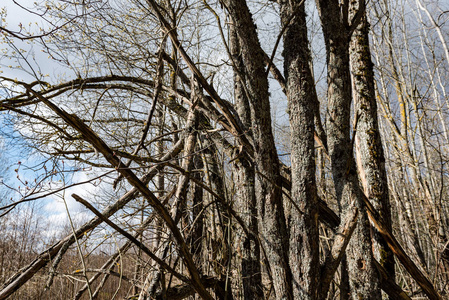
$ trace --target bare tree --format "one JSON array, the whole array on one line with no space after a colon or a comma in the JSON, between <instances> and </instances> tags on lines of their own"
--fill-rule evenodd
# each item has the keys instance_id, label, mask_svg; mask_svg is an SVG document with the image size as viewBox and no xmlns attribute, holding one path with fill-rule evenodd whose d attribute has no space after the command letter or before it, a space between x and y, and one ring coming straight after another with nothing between
<instances>
[{"instance_id":1,"label":"bare tree","mask_svg":"<svg viewBox=\"0 0 449 300\"><path fill-rule=\"evenodd\" d=\"M28 10L45 19L50 27L39 34L0 27L11 48L20 40L34 40L52 58L69 72L67 78L46 80L28 64L28 72L36 77L30 81L1 76L3 90L0 109L16 119L16 129L38 154L56 162L43 181L51 183L69 173L91 171L84 184L98 183L103 189L102 195L70 195L96 216L80 226L72 223L71 232L39 253L35 259L1 282L0 299L18 295L28 281L36 279L37 296L55 295L56 285L67 287L62 298L93 298L183 299L188 297L210 299L382 299L382 290L392 299L406 299L418 292L437 300L446 287L427 275L426 271L443 266L430 250L432 243L438 244L444 259L447 221L444 216L445 168L442 149L431 142L430 106L424 109L421 87L411 95L405 68L395 54L396 35L383 3L375 5L371 17L381 21L372 34L375 45L379 29L391 43L373 53L377 66L382 62L392 69L388 78L385 72L374 73L369 40L370 34L365 1L271 1L267 3L245 1L117 0L113 1L51 2ZM282 99L287 101L290 130L290 162L278 153L273 127L272 106L275 80L283 91ZM308 9L316 9L321 23L327 80L324 98L319 100L314 72ZM83 183L63 184L52 190L37 181L34 189L0 208L7 218L21 206ZM264 22L278 22L273 45L264 38ZM399 120L386 100L394 86L399 110ZM429 83L435 95L444 96L442 78L436 78ZM395 220L391 213L418 203L417 212L408 209ZM29 61L25 53L11 53L23 67ZM397 160L399 181L393 181L392 158ZM375 92L386 117L379 122ZM422 237L423 226L439 238ZM441 110L435 115L444 128L445 115ZM440 168L429 171L435 158L440 158ZM393 132L394 149L387 143L393 140L384 133ZM441 36L441 27L433 17L433 25ZM405 252L413 248L419 260ZM414 214L426 216L425 221L418 221ZM111 236L98 239L105 229ZM423 34L421 41L435 39ZM57 167L64 162L71 170ZM400 263L395 266L393 252ZM326 112L320 111L320 101Z\"/></svg>"}]
</instances>

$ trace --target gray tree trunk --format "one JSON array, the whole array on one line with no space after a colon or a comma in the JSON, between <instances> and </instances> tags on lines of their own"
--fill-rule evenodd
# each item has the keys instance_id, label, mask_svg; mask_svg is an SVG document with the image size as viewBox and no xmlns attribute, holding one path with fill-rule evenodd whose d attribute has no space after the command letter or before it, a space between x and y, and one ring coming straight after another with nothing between
<instances>
[{"instance_id":1,"label":"gray tree trunk","mask_svg":"<svg viewBox=\"0 0 449 300\"><path fill-rule=\"evenodd\" d=\"M241 216L250 230L255 234L258 234L257 205L255 190L255 170L250 158L244 153L236 151L233 158L234 162L232 165L236 186L236 198L234 202L235 209ZM235 231L235 246L237 253L243 292L243 299L263 299L262 279L260 261L260 251L259 244L254 235L246 235L240 227ZM237 112L249 139L252 140L252 135L250 131L251 121L249 102L246 93L243 79L244 69L238 37L233 26L230 27L230 49L235 70L234 73L234 94Z\"/></svg>"},{"instance_id":2,"label":"gray tree trunk","mask_svg":"<svg viewBox=\"0 0 449 300\"><path fill-rule=\"evenodd\" d=\"M355 141L358 172L365 193L375 208L379 213L390 231L392 230L391 213L384 153L381 140L377 116L377 105L375 96L374 75L368 36L369 30L369 24L364 16L362 21L355 31L352 37L350 50L351 66L355 112L358 118ZM394 264L394 255L384 240L378 232L374 230L373 234L374 252L376 258L379 262L386 270L390 278L394 279L395 275Z\"/></svg>"},{"instance_id":3,"label":"gray tree trunk","mask_svg":"<svg viewBox=\"0 0 449 300\"><path fill-rule=\"evenodd\" d=\"M280 168L272 130L267 76L265 74L265 55L260 46L254 21L245 0L222 1L228 10L235 28L241 48L241 54L244 67L244 80L248 95L248 99L250 104L251 124L254 143L254 159L256 176L255 187L258 211L261 239L270 267L276 299L292 299L291 273L288 261L288 244L289 240L282 202Z\"/></svg>"},{"instance_id":4,"label":"gray tree trunk","mask_svg":"<svg viewBox=\"0 0 449 300\"><path fill-rule=\"evenodd\" d=\"M300 0L294 1L280 1L281 9L281 21L283 26L287 26L284 36L284 67L291 133L291 167L292 185L291 196L296 205L303 213L292 207L289 222L290 238L289 257L293 282L292 286L294 299L318 299L319 269L318 203L315 176L314 143L314 110L318 109L312 104L316 102L315 86L310 67L310 56L304 5ZM292 19L291 18L293 14L297 15Z\"/></svg>"},{"instance_id":5,"label":"gray tree trunk","mask_svg":"<svg viewBox=\"0 0 449 300\"><path fill-rule=\"evenodd\" d=\"M359 181L357 174L350 135L350 117L352 96L351 91L351 80L349 66L349 38L348 7L334 0L329 1L317 0L317 4L320 14L327 53L328 79L328 105L327 134L329 153L331 160L332 173L337 197L343 217L354 204L359 210L358 225L354 232L347 249L347 256L350 288L352 299L381 299L380 281L378 273L374 263L374 259L371 247L370 226L363 202L363 193L359 186Z\"/></svg>"}]
</instances>

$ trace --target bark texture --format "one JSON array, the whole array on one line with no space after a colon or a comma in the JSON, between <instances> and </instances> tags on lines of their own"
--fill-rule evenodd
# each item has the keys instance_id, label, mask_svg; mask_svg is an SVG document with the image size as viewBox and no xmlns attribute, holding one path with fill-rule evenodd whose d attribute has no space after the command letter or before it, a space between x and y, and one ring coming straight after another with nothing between
<instances>
[{"instance_id":1,"label":"bark texture","mask_svg":"<svg viewBox=\"0 0 449 300\"><path fill-rule=\"evenodd\" d=\"M349 66L349 44L350 34L348 18L348 5L340 5L339 1L330 1L318 0L317 4L319 11L326 45L328 72L327 78L328 82L328 94L327 137L332 169L333 180L342 216L350 212L351 206L355 205L359 210L358 224L348 245L347 254L348 268L352 299L381 299L380 283L371 247L370 226L363 202L363 197L358 180L350 135L351 105L352 100L351 87L351 80Z\"/></svg>"},{"instance_id":2,"label":"bark texture","mask_svg":"<svg viewBox=\"0 0 449 300\"><path fill-rule=\"evenodd\" d=\"M292 208L289 218L290 241L289 252L289 260L292 271L292 286L294 299L316 299L318 295L319 268L318 204L315 177L314 144L314 129L315 103L314 83L310 67L310 54L308 44L305 9L303 1L280 1L282 26L287 26L284 36L284 66L291 133L291 169L292 185L291 192L292 200L302 212Z\"/></svg>"},{"instance_id":3,"label":"bark texture","mask_svg":"<svg viewBox=\"0 0 449 300\"><path fill-rule=\"evenodd\" d=\"M277 299L291 299L292 295L291 284L291 273L288 261L288 236L283 207L281 189L282 183L280 173L280 168L272 131L268 84L268 80L265 74L264 53L260 46L255 24L246 2L242 0L222 1L230 13L241 48L241 55L244 67L244 79L250 106L251 123L254 145L254 159L256 176L255 189L259 220L263 220L260 225L261 240L266 253L273 281L274 288Z\"/></svg>"},{"instance_id":4,"label":"bark texture","mask_svg":"<svg viewBox=\"0 0 449 300\"><path fill-rule=\"evenodd\" d=\"M234 155L233 171L236 182L236 191L235 208L240 214L250 230L256 234L258 233L257 206L255 191L255 171L254 166L247 154L238 149ZM254 235L248 235L240 228L235 231L236 244L236 248L239 249L237 258L242 278L243 299L263 299L262 281L260 261L260 249L259 244ZM231 25L230 32L230 49L234 66L234 94L236 106L236 110L249 140L252 140L252 135L250 130L251 124L250 107L243 80L244 67L241 55L241 50L235 28Z\"/></svg>"},{"instance_id":5,"label":"bark texture","mask_svg":"<svg viewBox=\"0 0 449 300\"><path fill-rule=\"evenodd\" d=\"M375 97L374 76L373 66L369 46L369 24L364 16L354 33L351 40L350 57L351 55L351 72L352 76L355 111L358 118L355 141L357 166L358 172L365 194L379 213L385 223L390 231L392 230L391 217L391 209L388 190L387 176L385 168L385 159L379 129L377 117L377 105ZM385 269L389 277L394 279L395 275L394 266L394 255L378 232L373 232L374 253L376 258Z\"/></svg>"}]
</instances>

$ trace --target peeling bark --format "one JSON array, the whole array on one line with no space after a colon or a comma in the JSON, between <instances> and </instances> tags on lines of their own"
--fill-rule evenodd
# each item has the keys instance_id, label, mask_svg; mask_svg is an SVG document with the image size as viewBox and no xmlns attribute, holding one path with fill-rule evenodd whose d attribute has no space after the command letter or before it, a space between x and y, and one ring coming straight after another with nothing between
<instances>
[{"instance_id":1,"label":"peeling bark","mask_svg":"<svg viewBox=\"0 0 449 300\"><path fill-rule=\"evenodd\" d=\"M387 178L385 167L385 159L380 134L377 117L377 105L375 97L374 76L373 65L371 60L371 56L368 35L369 27L365 15L352 36L350 53L351 57L351 73L352 77L355 112L358 118L355 141L358 173L366 196L368 197L387 225L390 231L392 230L391 215ZM394 264L394 256L388 246L378 232L373 232L374 253L376 258L387 272L389 278L394 279L395 275Z\"/></svg>"},{"instance_id":2,"label":"peeling bark","mask_svg":"<svg viewBox=\"0 0 449 300\"><path fill-rule=\"evenodd\" d=\"M379 276L374 264L374 259L371 247L370 228L369 222L365 211L356 171L350 134L350 117L352 97L351 90L351 82L349 66L349 50L350 28L355 24L349 24L349 13L347 3L341 6L339 1L331 1L317 0L317 4L320 15L326 47L328 72L328 94L327 137L334 184L342 215L349 213L352 205L356 206L360 213L354 235L348 246L347 253L348 268L351 291L351 296L354 300L361 296L365 299L381 299Z\"/></svg>"}]
</instances>

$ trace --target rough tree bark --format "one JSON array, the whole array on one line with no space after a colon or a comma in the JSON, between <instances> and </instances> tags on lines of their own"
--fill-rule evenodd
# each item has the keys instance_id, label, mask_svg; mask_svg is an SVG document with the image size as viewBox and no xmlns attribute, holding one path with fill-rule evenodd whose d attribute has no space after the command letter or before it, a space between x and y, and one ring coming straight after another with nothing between
<instances>
[{"instance_id":1,"label":"rough tree bark","mask_svg":"<svg viewBox=\"0 0 449 300\"><path fill-rule=\"evenodd\" d=\"M356 157L358 173L365 193L372 203L375 209L377 210L390 231L392 230L391 215L391 209L389 197L387 178L385 167L385 160L378 123L377 114L377 105L375 96L374 75L368 36L369 30L369 26L365 15L352 36L350 49L352 82L353 84L354 110L358 120L356 128L355 144L356 150ZM385 269L389 277L394 279L395 275L394 264L394 256L386 243L377 231L373 231L374 254L376 258Z\"/></svg>"},{"instance_id":2,"label":"rough tree bark","mask_svg":"<svg viewBox=\"0 0 449 300\"><path fill-rule=\"evenodd\" d=\"M298 0L294 1L279 1L281 6L281 20L282 26L287 26L284 35L284 67L291 133L291 171L292 183L291 196L296 205L302 212L292 208L289 220L290 239L289 256L289 261L292 271L292 286L294 299L317 299L318 295L319 269L318 204L315 177L314 140L315 92L314 80L311 74L309 44L307 36L306 18L304 1Z\"/></svg>"},{"instance_id":3,"label":"rough tree bark","mask_svg":"<svg viewBox=\"0 0 449 300\"><path fill-rule=\"evenodd\" d=\"M242 60L244 65L244 74L245 85L247 89L250 106L251 123L254 143L254 158L256 177L256 182L255 186L259 220L264 220L259 223L262 243L266 253L273 280L273 285L277 299L291 299L292 295L291 278L291 273L288 261L288 236L283 207L281 189L282 184L279 164L271 124L271 114L268 87L268 80L265 74L265 55L260 46L254 21L245 0L223 0L222 2L229 12L240 43Z\"/></svg>"},{"instance_id":4,"label":"rough tree bark","mask_svg":"<svg viewBox=\"0 0 449 300\"><path fill-rule=\"evenodd\" d=\"M255 170L254 165L249 157L239 149L235 153L232 166L236 185L236 191L235 208L240 214L250 230L256 234L258 233L257 206L255 191ZM263 299L262 279L260 261L260 249L259 244L254 235L246 235L240 228L235 231L236 247L239 256L238 261L241 271L243 294L243 299ZM249 103L246 93L243 76L244 72L244 67L241 55L241 49L235 28L231 24L230 31L230 52L232 56L234 71L234 95L236 106L236 110L238 114L249 140L253 140L250 129L251 125L251 119Z\"/></svg>"},{"instance_id":5,"label":"rough tree bark","mask_svg":"<svg viewBox=\"0 0 449 300\"><path fill-rule=\"evenodd\" d=\"M136 283L143 299L149 295L158 299L181 299L191 296L206 298L232 299L230 277L231 258L238 263L240 272L235 280L241 284L243 299L263 299L263 284L272 288L276 299L325 299L339 265L347 272L340 276L340 299L381 299L380 287L394 299L409 299L400 288L394 284L394 266L387 245L430 299L441 299L430 282L414 264L392 234L383 154L377 125L373 78L363 0L316 0L322 21L327 53L328 97L327 133L322 130L311 67L304 2L299 0L279 0L282 28L285 80L261 48L256 27L246 0L219 0L230 15L229 53L234 71L235 107L222 98L198 68L203 61L196 63L189 57L183 33L178 36L176 28L183 29L169 1L144 0L136 2L144 12L157 17L161 23L155 26L170 38L175 55L170 57L161 50L158 56L158 85L153 84L142 76L110 76L79 79L59 85L45 87L35 83L27 84L13 81L28 92L9 100L16 101L41 102L58 115L64 128L59 130L70 138L70 125L80 138L80 145L75 152L82 153L88 144L104 157L105 165L114 167L134 188L114 205L74 233L79 236L105 221L155 261L155 271L145 283ZM152 94L162 96L157 101L188 122L179 145L161 159L175 158L176 162L160 162L148 157L138 157L140 147L144 147L146 132L133 156L108 141L109 135L94 131L96 127L76 116L67 112L53 102L53 96L79 92L90 93L96 89L106 91L117 89L120 96L127 91L146 97ZM154 215L162 218L171 238L161 245L157 255L135 237L108 219L139 193L152 205ZM279 81L288 99L291 130L291 170L285 178L281 176L280 165L272 131L267 74L270 70ZM340 209L340 219L317 197L314 139L314 128L316 142L323 149L328 149L332 169L329 178L323 168L323 179L333 180ZM62 256L74 239L69 236L43 253L33 262L8 281L0 292L0 299L6 298L57 255ZM135 175L151 165L143 165L146 160L159 166L152 168L161 170L165 164L180 172L179 176L170 172L160 176L161 181L153 185L148 183L157 173L151 171L140 179ZM319 248L318 221L319 217L335 232L334 241L327 247ZM184 283L165 288L163 270L170 272ZM172 64L171 85L162 84L164 64ZM233 174L237 193L229 195L226 183L229 169ZM260 261L265 259L272 283L262 282ZM122 157L142 162L142 169L129 169L130 163L124 165ZM163 261L170 248L177 257L174 264ZM96 294L112 271L107 264L100 270L108 276L97 287ZM286 219L282 201L288 199L292 209ZM161 199L164 188L173 184L177 187ZM352 98L354 102L354 128L350 126ZM197 8L188 7L182 11L182 0L178 11L187 14ZM230 246L232 228L235 232L234 249ZM320 249L325 253L323 263L319 261ZM122 137L127 142L133 140L128 133ZM184 158L177 157L183 144ZM161 155L164 150L162 142L157 147ZM150 116L144 126L148 130L151 123ZM203 23L194 29L209 28ZM177 61L176 51L185 62ZM353 158L355 143L358 160ZM217 157L222 149L226 158ZM154 54L149 53L148 66ZM101 100L95 92L92 99ZM160 281L163 290L156 291ZM239 225L231 222L231 214ZM209 295L212 288L217 295ZM192 81L188 94L190 74ZM172 203L171 212L166 206ZM341 261L346 252L347 260ZM147 143L151 148L154 140ZM86 206L91 204L81 199Z\"/></svg>"},{"instance_id":6,"label":"rough tree bark","mask_svg":"<svg viewBox=\"0 0 449 300\"><path fill-rule=\"evenodd\" d=\"M327 136L333 179L336 193L343 219L354 204L359 210L358 225L348 246L347 252L349 278L351 290L351 298L356 299L360 297L367 299L381 299L379 276L375 266L373 254L371 249L370 226L363 202L356 171L350 134L351 104L352 100L351 87L351 80L349 66L349 43L352 27L356 21L356 17L349 23L349 7L347 2L341 4L337 1L316 0L321 20L326 47L328 72L327 76L328 86L328 94Z\"/></svg>"}]
</instances>

